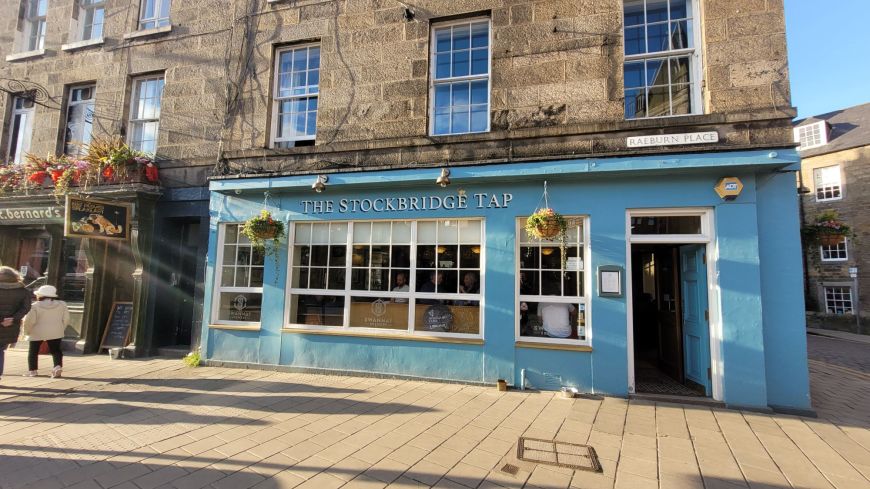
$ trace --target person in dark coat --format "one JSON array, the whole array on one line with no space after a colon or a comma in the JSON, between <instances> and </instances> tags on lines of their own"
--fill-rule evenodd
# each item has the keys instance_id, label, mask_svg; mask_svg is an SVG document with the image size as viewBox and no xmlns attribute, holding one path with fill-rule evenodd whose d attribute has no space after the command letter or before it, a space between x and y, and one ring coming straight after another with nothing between
<instances>
[{"instance_id":1,"label":"person in dark coat","mask_svg":"<svg viewBox=\"0 0 870 489\"><path fill-rule=\"evenodd\" d=\"M4 266L0 268L0 376L3 372L5 357L5 351L8 346L17 342L20 332L20 328L23 317L30 311L32 299L30 291L26 289L18 273L12 268Z\"/></svg>"}]
</instances>

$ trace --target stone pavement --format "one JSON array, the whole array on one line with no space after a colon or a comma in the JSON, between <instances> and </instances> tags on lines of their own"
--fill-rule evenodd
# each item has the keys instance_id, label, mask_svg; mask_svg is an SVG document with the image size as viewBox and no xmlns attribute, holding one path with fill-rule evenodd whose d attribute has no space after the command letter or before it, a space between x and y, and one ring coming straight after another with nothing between
<instances>
[{"instance_id":1,"label":"stone pavement","mask_svg":"<svg viewBox=\"0 0 870 489\"><path fill-rule=\"evenodd\" d=\"M154 359L113 361L104 356L68 357L65 379L23 378L25 354L7 351L7 374L0 382L0 488L150 489L332 488L480 487L680 489L789 488L870 488L870 430L867 422L853 417L813 419L610 398L566 400L552 393L524 392L499 393L493 388L436 383L221 368L186 369L179 360ZM594 445L603 466L602 474L524 463L512 459L520 435ZM836 396L825 384L852 375L842 367L813 361L814 394ZM854 402L868 406L868 381L856 378L865 385ZM500 470L508 462L520 469L514 476ZM821 409L823 416L838 414Z\"/></svg>"}]
</instances>

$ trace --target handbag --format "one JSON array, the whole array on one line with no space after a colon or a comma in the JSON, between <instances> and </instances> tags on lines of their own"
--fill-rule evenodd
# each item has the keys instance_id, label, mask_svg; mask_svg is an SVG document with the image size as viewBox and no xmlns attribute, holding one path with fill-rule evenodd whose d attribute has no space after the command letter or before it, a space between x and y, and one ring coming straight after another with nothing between
<instances>
[{"instance_id":1,"label":"handbag","mask_svg":"<svg viewBox=\"0 0 870 489\"><path fill-rule=\"evenodd\" d=\"M48 345L47 341L42 341L39 348L38 354L41 355L46 355L50 354L49 346Z\"/></svg>"}]
</instances>

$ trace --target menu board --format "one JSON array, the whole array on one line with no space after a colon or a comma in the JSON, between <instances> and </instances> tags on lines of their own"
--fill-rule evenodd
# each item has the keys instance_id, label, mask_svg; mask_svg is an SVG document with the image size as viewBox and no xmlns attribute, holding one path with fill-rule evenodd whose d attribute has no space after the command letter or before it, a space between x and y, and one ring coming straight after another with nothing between
<instances>
[{"instance_id":1,"label":"menu board","mask_svg":"<svg viewBox=\"0 0 870 489\"><path fill-rule=\"evenodd\" d=\"M133 319L133 302L114 302L112 306L100 346L100 349L117 348L122 348L128 345Z\"/></svg>"},{"instance_id":2,"label":"menu board","mask_svg":"<svg viewBox=\"0 0 870 489\"><path fill-rule=\"evenodd\" d=\"M130 233L131 210L132 204L74 197L67 195L65 223L65 236L74 237L104 239L118 239L125 240L129 239Z\"/></svg>"}]
</instances>

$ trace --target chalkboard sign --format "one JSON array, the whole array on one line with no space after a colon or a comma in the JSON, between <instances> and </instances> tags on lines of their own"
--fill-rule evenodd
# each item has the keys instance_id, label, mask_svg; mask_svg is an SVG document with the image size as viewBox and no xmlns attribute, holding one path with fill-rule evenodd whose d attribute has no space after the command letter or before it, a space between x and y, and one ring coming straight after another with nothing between
<instances>
[{"instance_id":1,"label":"chalkboard sign","mask_svg":"<svg viewBox=\"0 0 870 489\"><path fill-rule=\"evenodd\" d=\"M103 336L100 349L115 348L122 348L128 345L130 335L133 317L133 302L114 302L112 306Z\"/></svg>"},{"instance_id":2,"label":"chalkboard sign","mask_svg":"<svg viewBox=\"0 0 870 489\"><path fill-rule=\"evenodd\" d=\"M453 324L454 316L449 307L445 305L432 305L425 311L423 321L426 330L436 332L449 332L451 329Z\"/></svg>"}]
</instances>

